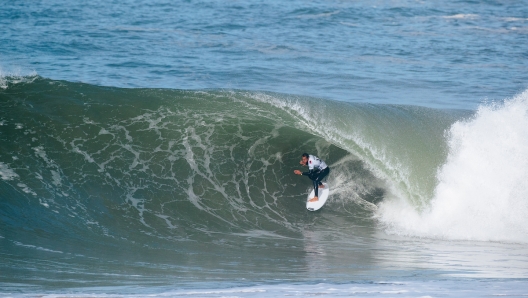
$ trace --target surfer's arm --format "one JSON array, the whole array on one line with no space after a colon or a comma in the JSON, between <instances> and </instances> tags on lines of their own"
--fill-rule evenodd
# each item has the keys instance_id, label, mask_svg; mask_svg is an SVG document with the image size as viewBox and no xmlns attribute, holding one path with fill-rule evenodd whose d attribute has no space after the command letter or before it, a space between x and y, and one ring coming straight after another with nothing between
<instances>
[{"instance_id":1,"label":"surfer's arm","mask_svg":"<svg viewBox=\"0 0 528 298\"><path fill-rule=\"evenodd\" d=\"M308 169L310 170L306 172L302 172L301 175L312 175L315 171L316 173L315 169L311 168L313 169Z\"/></svg>"},{"instance_id":2,"label":"surfer's arm","mask_svg":"<svg viewBox=\"0 0 528 298\"><path fill-rule=\"evenodd\" d=\"M302 172L299 170L294 170L294 174L299 175L310 175L315 171L311 170L310 170L306 172Z\"/></svg>"}]
</instances>

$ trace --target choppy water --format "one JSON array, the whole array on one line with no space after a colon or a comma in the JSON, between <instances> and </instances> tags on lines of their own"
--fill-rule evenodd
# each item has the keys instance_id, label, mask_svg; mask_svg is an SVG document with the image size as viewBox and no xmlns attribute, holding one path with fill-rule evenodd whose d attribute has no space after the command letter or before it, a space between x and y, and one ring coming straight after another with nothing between
<instances>
[{"instance_id":1,"label":"choppy water","mask_svg":"<svg viewBox=\"0 0 528 298\"><path fill-rule=\"evenodd\" d=\"M528 117L527 66L528 10L522 2L317 2L151 2L139 3L95 2L79 4L58 1L22 2L7 3L1 10L0 85L0 289L2 295L21 296L49 295L100 296L307 296L448 296L525 295L528 273ZM304 207L310 181L292 174L304 151L320 155L330 166L331 199L320 212L307 212Z\"/></svg>"},{"instance_id":2,"label":"choppy water","mask_svg":"<svg viewBox=\"0 0 528 298\"><path fill-rule=\"evenodd\" d=\"M269 91L359 102L421 105L444 108L475 108L483 99L502 100L527 88L528 8L525 1L431 1L235 1L95 1L85 2L49 0L45 1L20 1L4 3L0 12L1 39L0 56L4 72L29 71L35 70L44 77L102 85L126 87L193 89L213 88Z\"/></svg>"}]
</instances>

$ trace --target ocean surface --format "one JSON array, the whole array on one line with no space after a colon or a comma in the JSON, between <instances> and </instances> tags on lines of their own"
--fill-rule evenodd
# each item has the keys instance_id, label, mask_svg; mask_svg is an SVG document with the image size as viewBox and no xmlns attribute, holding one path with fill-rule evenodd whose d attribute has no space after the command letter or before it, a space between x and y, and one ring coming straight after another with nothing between
<instances>
[{"instance_id":1,"label":"ocean surface","mask_svg":"<svg viewBox=\"0 0 528 298\"><path fill-rule=\"evenodd\" d=\"M44 0L40 1L4 1L0 10L0 297L350 297L464 297L528 295L528 1L68 1ZM318 212L309 212L304 207L312 182L293 173L303 151L319 156L329 164L330 201Z\"/></svg>"}]
</instances>

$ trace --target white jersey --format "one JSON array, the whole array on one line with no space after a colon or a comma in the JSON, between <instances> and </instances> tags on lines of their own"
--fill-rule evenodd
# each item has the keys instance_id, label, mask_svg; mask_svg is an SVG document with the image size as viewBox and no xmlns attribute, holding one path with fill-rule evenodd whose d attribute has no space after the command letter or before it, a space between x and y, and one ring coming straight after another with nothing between
<instances>
[{"instance_id":1,"label":"white jersey","mask_svg":"<svg viewBox=\"0 0 528 298\"><path fill-rule=\"evenodd\" d=\"M327 168L327 164L316 156L312 155L309 155L308 164L309 170L319 170L319 171L323 170Z\"/></svg>"}]
</instances>

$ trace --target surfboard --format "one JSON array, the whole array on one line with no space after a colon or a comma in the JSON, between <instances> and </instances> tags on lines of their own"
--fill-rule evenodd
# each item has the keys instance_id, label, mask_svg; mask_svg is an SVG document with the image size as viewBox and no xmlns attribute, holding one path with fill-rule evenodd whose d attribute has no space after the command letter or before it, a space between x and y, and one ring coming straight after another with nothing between
<instances>
[{"instance_id":1,"label":"surfboard","mask_svg":"<svg viewBox=\"0 0 528 298\"><path fill-rule=\"evenodd\" d=\"M330 192L329 187L327 183L323 182L324 188L322 189L320 188L318 192L319 192L319 194L318 201L314 202L309 202L309 200L315 196L315 192L313 189L307 199L306 208L310 211L315 211L320 209L326 202L328 198Z\"/></svg>"}]
</instances>

